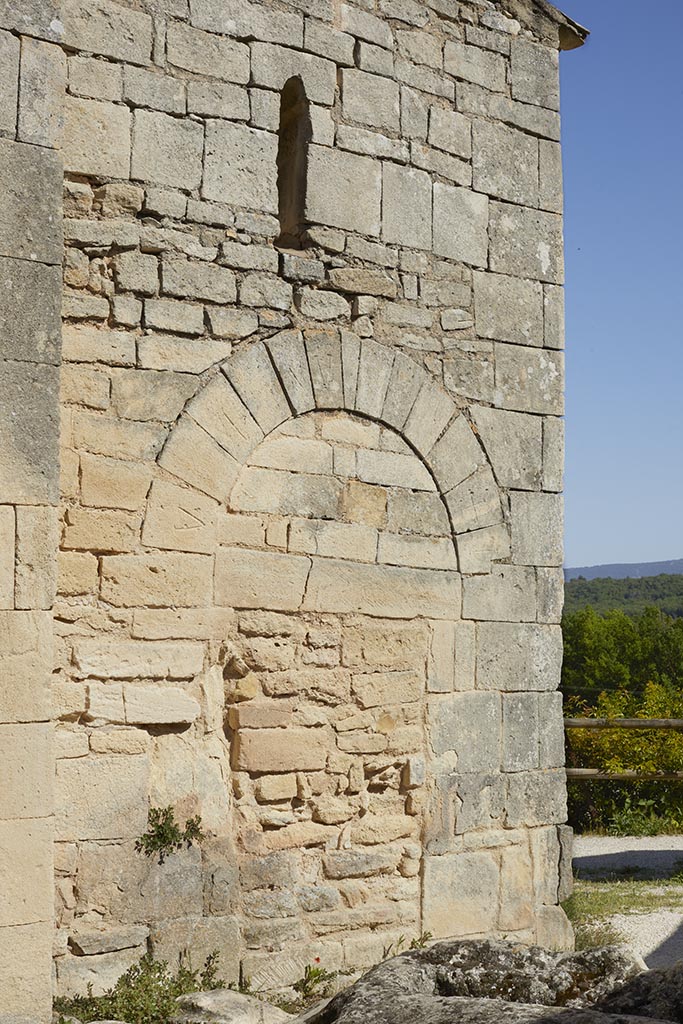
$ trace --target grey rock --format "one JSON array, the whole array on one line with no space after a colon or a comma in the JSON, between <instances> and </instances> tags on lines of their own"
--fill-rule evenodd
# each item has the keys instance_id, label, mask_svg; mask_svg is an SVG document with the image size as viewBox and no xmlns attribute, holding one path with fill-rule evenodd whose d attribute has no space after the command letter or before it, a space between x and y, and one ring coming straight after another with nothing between
<instances>
[{"instance_id":1,"label":"grey rock","mask_svg":"<svg viewBox=\"0 0 683 1024\"><path fill-rule=\"evenodd\" d=\"M378 965L352 986L306 1017L307 1024L427 1024L522 1024L560 1020L565 1024L636 1024L643 1017L606 1015L591 1005L625 982L636 985L645 964L626 949L615 947L577 953L552 953L539 948L492 941L449 941L421 950L410 951Z\"/></svg>"},{"instance_id":2,"label":"grey rock","mask_svg":"<svg viewBox=\"0 0 683 1024\"><path fill-rule=\"evenodd\" d=\"M292 1018L290 1014L258 998L240 993L230 989L220 989L195 993L179 997L177 1001L180 1010L173 1018L174 1024L207 1024L212 1021L218 1024L276 1024Z\"/></svg>"},{"instance_id":3,"label":"grey rock","mask_svg":"<svg viewBox=\"0 0 683 1024\"><path fill-rule=\"evenodd\" d=\"M671 967L648 971L630 979L600 1000L598 1008L609 1013L638 1015L644 1017L679 1022L683 1022L683 962L679 962Z\"/></svg>"}]
</instances>

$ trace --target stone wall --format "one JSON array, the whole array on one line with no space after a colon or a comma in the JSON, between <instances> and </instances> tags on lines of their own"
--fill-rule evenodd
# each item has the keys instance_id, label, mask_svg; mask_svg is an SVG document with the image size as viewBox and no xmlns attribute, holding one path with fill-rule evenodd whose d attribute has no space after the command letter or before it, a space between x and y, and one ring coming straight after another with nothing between
<instances>
[{"instance_id":1,"label":"stone wall","mask_svg":"<svg viewBox=\"0 0 683 1024\"><path fill-rule=\"evenodd\" d=\"M56 42L59 31L56 5L0 3L0 179L2 186L0 222L0 496L0 874L3 880L0 931L3 953L0 963L0 1022L11 1024L47 1019L51 1010L53 780L54 768L48 687L52 656L51 609L54 601L57 545L59 381L62 236L61 227L62 169L55 147L59 131L59 116L53 117L45 85L53 86L61 103L65 57Z\"/></svg>"},{"instance_id":2,"label":"stone wall","mask_svg":"<svg viewBox=\"0 0 683 1024\"><path fill-rule=\"evenodd\" d=\"M293 983L315 956L330 970L376 963L399 937L501 934L563 947L572 935L557 902L563 882L565 787L559 671L561 661L563 326L558 40L578 42L575 27L541 0L514 0L514 18L501 3L394 0L349 4L334 0L64 0L46 35L63 30L62 48L24 40L21 63L43 75L11 153L52 144L39 125L59 133L65 172L61 494L55 635L57 986L62 993L106 988L147 949L172 961L221 949L223 976L267 989ZM57 547L40 511L7 522L18 538L14 599L29 576L35 608L50 608L47 567ZM180 819L199 813L209 838L159 864L134 850L150 808L171 805ZM18 431L22 444L37 442L27 461L51 479L58 460L45 442L48 404L33 386L21 414L38 403L41 428ZM46 342L24 359L54 379L55 349ZM7 255L58 262L61 243L42 230L43 256L11 249ZM36 176L55 208L32 202L32 216L57 216L56 190L44 188L52 162ZM54 491L48 486L18 495L16 502L49 505ZM33 318L53 306L21 298ZM32 4L13 30L29 31Z\"/></svg>"}]
</instances>

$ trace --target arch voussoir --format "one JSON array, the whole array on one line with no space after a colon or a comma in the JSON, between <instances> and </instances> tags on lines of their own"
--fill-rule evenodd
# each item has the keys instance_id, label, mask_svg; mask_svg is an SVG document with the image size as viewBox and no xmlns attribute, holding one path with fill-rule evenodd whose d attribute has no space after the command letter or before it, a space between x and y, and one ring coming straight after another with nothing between
<instances>
[{"instance_id":1,"label":"arch voussoir","mask_svg":"<svg viewBox=\"0 0 683 1024\"><path fill-rule=\"evenodd\" d=\"M298 331L286 331L272 337L265 343L278 375L282 386L295 413L299 415L311 411L316 408L307 354L302 333Z\"/></svg>"}]
</instances>

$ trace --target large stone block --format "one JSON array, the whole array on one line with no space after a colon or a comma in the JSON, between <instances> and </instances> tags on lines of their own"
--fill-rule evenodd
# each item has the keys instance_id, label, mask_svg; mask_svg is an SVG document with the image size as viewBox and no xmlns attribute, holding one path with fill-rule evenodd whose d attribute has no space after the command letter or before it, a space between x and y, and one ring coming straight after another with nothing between
<instances>
[{"instance_id":1,"label":"large stone block","mask_svg":"<svg viewBox=\"0 0 683 1024\"><path fill-rule=\"evenodd\" d=\"M536 583L533 569L519 566L495 565L489 575L466 578L463 582L463 617L482 621L531 622L536 621Z\"/></svg>"},{"instance_id":2,"label":"large stone block","mask_svg":"<svg viewBox=\"0 0 683 1024\"><path fill-rule=\"evenodd\" d=\"M478 688L503 691L522 691L526 690L553 691L559 685L562 660L562 635L559 626L517 623L490 622L477 624L478 643L476 672Z\"/></svg>"},{"instance_id":3,"label":"large stone block","mask_svg":"<svg viewBox=\"0 0 683 1024\"><path fill-rule=\"evenodd\" d=\"M486 197L472 192L468 189L455 187L436 182L434 186L433 201L433 250L439 255L466 263L476 267L485 267L488 259L488 234L489 202Z\"/></svg>"},{"instance_id":4,"label":"large stone block","mask_svg":"<svg viewBox=\"0 0 683 1024\"><path fill-rule=\"evenodd\" d=\"M455 790L458 801L455 814L455 835L461 835L482 828L490 828L499 822L503 815L505 807L506 787L505 776L499 773L490 774L472 774L458 775Z\"/></svg>"},{"instance_id":5,"label":"large stone block","mask_svg":"<svg viewBox=\"0 0 683 1024\"><path fill-rule=\"evenodd\" d=\"M491 91L502 92L506 89L506 63L503 57L488 50L455 41L448 41L445 47L444 54L444 69L448 73Z\"/></svg>"},{"instance_id":6,"label":"large stone block","mask_svg":"<svg viewBox=\"0 0 683 1024\"><path fill-rule=\"evenodd\" d=\"M291 417L291 410L266 348L262 345L254 345L240 349L222 368L244 404L263 431L267 433Z\"/></svg>"},{"instance_id":7,"label":"large stone block","mask_svg":"<svg viewBox=\"0 0 683 1024\"><path fill-rule=\"evenodd\" d=\"M176 425L159 457L159 464L179 478L192 486L221 501L227 500L239 470L239 465L233 457L188 416L183 416Z\"/></svg>"},{"instance_id":8,"label":"large stone block","mask_svg":"<svg viewBox=\"0 0 683 1024\"><path fill-rule=\"evenodd\" d=\"M534 924L534 906L533 869L528 844L512 845L501 850L501 901L498 925L501 930L519 930L532 928Z\"/></svg>"},{"instance_id":9,"label":"large stone block","mask_svg":"<svg viewBox=\"0 0 683 1024\"><path fill-rule=\"evenodd\" d=\"M27 504L56 503L58 496L58 488L59 372L57 367L6 360L0 378L0 422L11 426L11 430L5 429L4 443L0 452L0 489L4 501Z\"/></svg>"},{"instance_id":10,"label":"large stone block","mask_svg":"<svg viewBox=\"0 0 683 1024\"><path fill-rule=\"evenodd\" d=\"M0 929L10 925L22 925L51 920L53 909L52 892L53 882L52 844L53 832L51 819L28 820L0 822L0 870L3 880L3 900L0 909Z\"/></svg>"},{"instance_id":11,"label":"large stone block","mask_svg":"<svg viewBox=\"0 0 683 1024\"><path fill-rule=\"evenodd\" d=\"M143 110L137 110L134 115L132 143L131 178L188 189L197 189L202 179L202 165L204 138L202 126L189 119L179 119L160 112Z\"/></svg>"},{"instance_id":12,"label":"large stone block","mask_svg":"<svg viewBox=\"0 0 683 1024\"><path fill-rule=\"evenodd\" d=\"M59 14L64 26L64 42L71 48L97 54L126 62L145 65L151 63L152 35L152 19L149 15L124 7L111 0L63 0Z\"/></svg>"},{"instance_id":13,"label":"large stone block","mask_svg":"<svg viewBox=\"0 0 683 1024\"><path fill-rule=\"evenodd\" d=\"M303 41L303 17L297 13L287 13L265 7L258 3L253 3L248 0L193 0L190 17L192 24L215 33L222 33L240 38L266 40L300 48Z\"/></svg>"},{"instance_id":14,"label":"large stone block","mask_svg":"<svg viewBox=\"0 0 683 1024\"><path fill-rule=\"evenodd\" d=\"M507 488L534 489L540 485L542 472L542 424L539 417L479 406L473 408L473 416L478 433L489 456L493 470L500 485Z\"/></svg>"},{"instance_id":15,"label":"large stone block","mask_svg":"<svg viewBox=\"0 0 683 1024\"><path fill-rule=\"evenodd\" d=\"M236 302L237 292L235 275L231 270L211 264L183 259L163 259L162 264L162 289L165 294L183 298L197 299L226 305Z\"/></svg>"},{"instance_id":16,"label":"large stone block","mask_svg":"<svg viewBox=\"0 0 683 1024\"><path fill-rule=\"evenodd\" d=\"M42 263L31 263L24 259L0 258L0 357L30 362L58 364L60 344L61 273L59 267L47 266Z\"/></svg>"},{"instance_id":17,"label":"large stone block","mask_svg":"<svg viewBox=\"0 0 683 1024\"><path fill-rule=\"evenodd\" d=\"M22 40L21 78L18 137L21 141L43 146L60 148L63 130L63 106L66 87L66 56L58 46L41 41L26 38Z\"/></svg>"},{"instance_id":18,"label":"large stone block","mask_svg":"<svg viewBox=\"0 0 683 1024\"><path fill-rule=\"evenodd\" d=\"M477 530L500 523L503 519L499 489L489 466L485 463L470 476L446 493L444 500L449 511L454 532L458 534L473 530Z\"/></svg>"},{"instance_id":19,"label":"large stone block","mask_svg":"<svg viewBox=\"0 0 683 1024\"><path fill-rule=\"evenodd\" d=\"M478 336L486 338L532 346L542 346L544 339L544 311L542 286L536 282L500 274L481 273L477 272L474 277L475 322Z\"/></svg>"},{"instance_id":20,"label":"large stone block","mask_svg":"<svg viewBox=\"0 0 683 1024\"><path fill-rule=\"evenodd\" d=\"M510 496L511 503L512 547L513 560L517 565L560 566L563 560L563 539L564 533L563 500L561 494L550 494L539 492L512 492Z\"/></svg>"},{"instance_id":21,"label":"large stone block","mask_svg":"<svg viewBox=\"0 0 683 1024\"><path fill-rule=\"evenodd\" d=\"M146 829L149 776L149 762L146 756L140 755L124 757L100 755L74 759L62 759L57 762L56 789L56 838L62 841L121 839L138 838Z\"/></svg>"},{"instance_id":22,"label":"large stone block","mask_svg":"<svg viewBox=\"0 0 683 1024\"><path fill-rule=\"evenodd\" d=\"M263 729L239 731L235 735L232 754L233 766L238 771L265 772L315 771L325 768L327 762L328 742L326 732L321 729L304 729L289 726L285 729Z\"/></svg>"},{"instance_id":23,"label":"large stone block","mask_svg":"<svg viewBox=\"0 0 683 1024\"><path fill-rule=\"evenodd\" d=\"M203 664L203 651L201 645L192 643L133 640L97 640L83 638L76 641L74 648L74 659L77 675L85 678L120 679L150 678L157 679L185 679L194 677L201 672Z\"/></svg>"},{"instance_id":24,"label":"large stone block","mask_svg":"<svg viewBox=\"0 0 683 1024\"><path fill-rule=\"evenodd\" d=\"M342 495L342 483L335 477L304 473L293 473L247 466L241 473L231 494L231 509L249 512L266 512L284 515L300 515L312 518L337 518Z\"/></svg>"},{"instance_id":25,"label":"large stone block","mask_svg":"<svg viewBox=\"0 0 683 1024\"><path fill-rule=\"evenodd\" d=\"M564 260L561 216L555 214L523 207L492 202L490 216L490 269L496 272L558 284L562 284L564 276Z\"/></svg>"},{"instance_id":26,"label":"large stone block","mask_svg":"<svg viewBox=\"0 0 683 1024\"><path fill-rule=\"evenodd\" d=\"M495 927L498 907L499 870L493 854L486 852L426 856L424 862L422 926L437 939L481 934Z\"/></svg>"},{"instance_id":27,"label":"large stone block","mask_svg":"<svg viewBox=\"0 0 683 1024\"><path fill-rule=\"evenodd\" d=\"M212 570L211 558L203 555L178 553L123 555L106 556L102 559L101 572L101 593L104 600L118 607L207 607L211 604Z\"/></svg>"},{"instance_id":28,"label":"large stone block","mask_svg":"<svg viewBox=\"0 0 683 1024\"><path fill-rule=\"evenodd\" d=\"M22 4L17 4L15 0L0 0L0 28L14 30L23 35L46 39L55 42L62 42L64 38L64 25L60 19L61 11L61 0L22 0Z\"/></svg>"},{"instance_id":29,"label":"large stone block","mask_svg":"<svg viewBox=\"0 0 683 1024\"><path fill-rule=\"evenodd\" d=\"M502 124L476 120L473 127L473 185L476 190L520 205L534 207L539 205L539 141L531 136Z\"/></svg>"},{"instance_id":30,"label":"large stone block","mask_svg":"<svg viewBox=\"0 0 683 1024\"><path fill-rule=\"evenodd\" d=\"M245 85L249 81L250 61L249 49L245 44L196 29L179 22L170 22L167 32L167 44L168 60L171 65L195 73Z\"/></svg>"},{"instance_id":31,"label":"large stone block","mask_svg":"<svg viewBox=\"0 0 683 1024\"><path fill-rule=\"evenodd\" d=\"M336 84L336 67L331 61L310 54L297 52L291 49L257 42L252 45L252 83L280 92L289 78L296 76L302 79L306 95L310 102L330 106L334 103Z\"/></svg>"},{"instance_id":32,"label":"large stone block","mask_svg":"<svg viewBox=\"0 0 683 1024\"><path fill-rule=\"evenodd\" d=\"M16 130L18 101L20 50L20 42L18 38L8 32L0 32L0 130L13 137Z\"/></svg>"},{"instance_id":33,"label":"large stone block","mask_svg":"<svg viewBox=\"0 0 683 1024\"><path fill-rule=\"evenodd\" d=\"M546 417L543 422L543 468L542 487L548 491L562 491L564 474L565 438L564 420L556 417Z\"/></svg>"},{"instance_id":34,"label":"large stone block","mask_svg":"<svg viewBox=\"0 0 683 1024\"><path fill-rule=\"evenodd\" d=\"M247 608L263 608L277 610L298 610L303 599L311 561L306 557L269 552L250 551L237 548L219 549L216 559L216 603L224 607Z\"/></svg>"},{"instance_id":35,"label":"large stone block","mask_svg":"<svg viewBox=\"0 0 683 1024\"><path fill-rule=\"evenodd\" d=\"M398 132L400 121L399 85L391 79L369 74L355 69L344 69L341 74L342 78L342 110L344 118L387 132Z\"/></svg>"},{"instance_id":36,"label":"large stone block","mask_svg":"<svg viewBox=\"0 0 683 1024\"><path fill-rule=\"evenodd\" d=\"M502 701L503 721L502 767L505 772L516 772L539 768L539 724L538 695L534 693L503 694Z\"/></svg>"},{"instance_id":37,"label":"large stone block","mask_svg":"<svg viewBox=\"0 0 683 1024\"><path fill-rule=\"evenodd\" d=\"M563 769L541 771L512 773L508 777L507 822L508 827L532 826L566 822L567 815L566 792L566 776Z\"/></svg>"},{"instance_id":38,"label":"large stone block","mask_svg":"<svg viewBox=\"0 0 683 1024\"><path fill-rule=\"evenodd\" d=\"M29 1024L34 1021L49 1021L52 1010L52 963L54 932L54 924L51 920L38 923L0 928L0 938L7 950L0 963L0 984L3 994L3 1015L10 1024Z\"/></svg>"},{"instance_id":39,"label":"large stone block","mask_svg":"<svg viewBox=\"0 0 683 1024\"><path fill-rule=\"evenodd\" d=\"M473 431L465 417L459 416L452 423L426 456L429 467L435 476L442 494L452 489L474 473L478 469L485 464L485 455Z\"/></svg>"},{"instance_id":40,"label":"large stone block","mask_svg":"<svg viewBox=\"0 0 683 1024\"><path fill-rule=\"evenodd\" d=\"M495 371L496 379L495 404L500 407L526 412L539 413L561 416L564 409L564 358L561 352L501 344L495 344Z\"/></svg>"},{"instance_id":41,"label":"large stone block","mask_svg":"<svg viewBox=\"0 0 683 1024\"><path fill-rule=\"evenodd\" d=\"M540 44L521 36L511 41L511 77L512 97L516 100L549 108L555 110L559 110L559 54L554 47Z\"/></svg>"},{"instance_id":42,"label":"large stone block","mask_svg":"<svg viewBox=\"0 0 683 1024\"><path fill-rule=\"evenodd\" d=\"M333 559L314 559L304 604L305 609L326 612L352 612L396 618L411 618L419 614L436 619L459 619L461 594L460 579L458 573L396 567L363 565Z\"/></svg>"},{"instance_id":43,"label":"large stone block","mask_svg":"<svg viewBox=\"0 0 683 1024\"><path fill-rule=\"evenodd\" d=\"M0 611L0 672L3 683L0 689L0 720L4 722L45 721L50 717L50 705L48 688L52 647L51 615L47 612L31 611Z\"/></svg>"},{"instance_id":44,"label":"large stone block","mask_svg":"<svg viewBox=\"0 0 683 1024\"><path fill-rule=\"evenodd\" d=\"M61 210L61 187L62 172L60 160L56 153L41 147L16 144L10 140L0 139L0 180L6 183L5 197L0 207L0 255L51 264L61 264L62 255ZM2 301L8 303L7 295Z\"/></svg>"},{"instance_id":45,"label":"large stone block","mask_svg":"<svg viewBox=\"0 0 683 1024\"><path fill-rule=\"evenodd\" d=\"M15 607L19 609L51 609L54 602L56 587L56 552L59 546L59 533L56 508L48 506L19 506L16 511L15 593Z\"/></svg>"},{"instance_id":46,"label":"large stone block","mask_svg":"<svg viewBox=\"0 0 683 1024\"><path fill-rule=\"evenodd\" d=\"M277 136L272 133L222 121L208 121L206 131L206 146L202 195L206 199L270 213L277 213L278 207L277 178Z\"/></svg>"},{"instance_id":47,"label":"large stone block","mask_svg":"<svg viewBox=\"0 0 683 1024\"><path fill-rule=\"evenodd\" d=\"M80 174L128 179L130 171L131 131L131 113L126 106L96 100L65 96L65 116L62 152L65 170Z\"/></svg>"},{"instance_id":48,"label":"large stone block","mask_svg":"<svg viewBox=\"0 0 683 1024\"><path fill-rule=\"evenodd\" d=\"M305 216L308 221L376 236L380 235L381 177L381 166L375 159L313 145L309 149L308 180L305 207Z\"/></svg>"},{"instance_id":49,"label":"large stone block","mask_svg":"<svg viewBox=\"0 0 683 1024\"><path fill-rule=\"evenodd\" d=\"M458 693L429 700L428 711L429 735L432 748L438 757L453 752L457 755L457 769L459 773L467 773L497 771L500 767L501 710L499 695L492 693Z\"/></svg>"},{"instance_id":50,"label":"large stone block","mask_svg":"<svg viewBox=\"0 0 683 1024\"><path fill-rule=\"evenodd\" d=\"M538 695L539 709L539 752L541 768L560 768L564 766L565 760L565 742L563 716L563 695L559 692Z\"/></svg>"},{"instance_id":51,"label":"large stone block","mask_svg":"<svg viewBox=\"0 0 683 1024\"><path fill-rule=\"evenodd\" d=\"M212 553L215 545L215 521L220 506L213 500L190 489L179 487L169 482L158 480L153 484L143 527L142 540L146 546L179 551Z\"/></svg>"},{"instance_id":52,"label":"large stone block","mask_svg":"<svg viewBox=\"0 0 683 1024\"><path fill-rule=\"evenodd\" d=\"M0 760L0 819L45 818L53 812L53 771L54 759L51 724L46 723L0 725L0 747L3 756Z\"/></svg>"}]
</instances>

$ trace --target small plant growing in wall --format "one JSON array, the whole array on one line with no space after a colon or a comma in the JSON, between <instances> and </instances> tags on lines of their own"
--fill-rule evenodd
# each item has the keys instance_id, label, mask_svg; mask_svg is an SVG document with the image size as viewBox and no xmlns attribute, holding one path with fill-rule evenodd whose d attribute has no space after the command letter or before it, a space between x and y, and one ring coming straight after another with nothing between
<instances>
[{"instance_id":1,"label":"small plant growing in wall","mask_svg":"<svg viewBox=\"0 0 683 1024\"><path fill-rule=\"evenodd\" d=\"M163 864L167 856L179 850L185 845L189 848L194 842L201 843L205 836L201 826L201 817L197 815L187 820L183 830L176 820L174 809L170 806L164 807L150 808L148 815L148 829L141 837L136 840L135 849L149 857L158 855L159 864Z\"/></svg>"}]
</instances>

